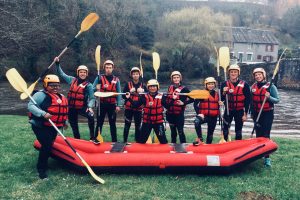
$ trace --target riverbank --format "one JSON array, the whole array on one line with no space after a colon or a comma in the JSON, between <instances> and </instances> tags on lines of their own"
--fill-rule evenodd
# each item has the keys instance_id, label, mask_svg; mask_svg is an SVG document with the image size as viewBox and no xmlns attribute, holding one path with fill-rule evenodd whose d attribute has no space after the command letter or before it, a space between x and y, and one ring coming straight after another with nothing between
<instances>
[{"instance_id":1,"label":"riverbank","mask_svg":"<svg viewBox=\"0 0 300 200\"><path fill-rule=\"evenodd\" d=\"M279 149L271 155L272 161L272 168L265 168L261 159L254 162L229 175L209 175L183 174L115 174L108 173L102 174L97 174L106 181L106 184L100 185L96 184L89 174L81 174L71 169L66 168L58 161L51 159L49 161L49 180L43 181L38 179L35 167L38 153L32 146L35 137L27 123L27 118L23 116L4 115L0 115L1 124L0 131L0 135L1 143L0 150L2 154L0 161L0 199L113 199L153 199L157 200L172 199L245 199L299 199L300 195L299 192L300 184L298 180L300 175L300 161L298 140L289 139L274 137L273 140L279 145ZM87 125L81 124L80 128L83 139L88 139ZM106 126L103 131L103 135L106 142L111 139ZM192 141L195 135L187 130L187 137L188 141ZM67 136L73 136L70 129L63 132ZM118 128L118 137L122 138L122 128ZM133 131L130 130L129 140L133 142ZM213 142L217 143L219 139L217 136Z\"/></svg>"}]
</instances>

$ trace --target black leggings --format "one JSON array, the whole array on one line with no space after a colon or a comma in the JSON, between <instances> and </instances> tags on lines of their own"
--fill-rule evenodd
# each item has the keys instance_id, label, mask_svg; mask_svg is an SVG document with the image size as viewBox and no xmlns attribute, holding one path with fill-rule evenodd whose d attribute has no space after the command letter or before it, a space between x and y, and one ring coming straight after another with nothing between
<instances>
[{"instance_id":1,"label":"black leggings","mask_svg":"<svg viewBox=\"0 0 300 200\"><path fill-rule=\"evenodd\" d=\"M143 123L141 129L141 133L139 139L138 137L138 142L141 143L146 143L147 140L153 128L158 139L161 144L165 144L168 143L165 133L165 131L163 123L155 124Z\"/></svg>"},{"instance_id":2,"label":"black leggings","mask_svg":"<svg viewBox=\"0 0 300 200\"><path fill-rule=\"evenodd\" d=\"M224 118L223 125L223 130L224 138L227 142L228 138L228 137L230 125L234 117L235 125L235 131L236 135L235 136L235 140L241 140L242 138L242 131L243 123L242 118L244 114L244 110L237 110L239 111L233 110L229 111L229 116L227 116L227 111L225 110L223 118Z\"/></svg>"},{"instance_id":3,"label":"black leggings","mask_svg":"<svg viewBox=\"0 0 300 200\"><path fill-rule=\"evenodd\" d=\"M262 111L261 115L260 116L259 120L255 127L256 135L256 137L261 137L270 138L270 134L274 117L274 110L269 110L271 111ZM255 113L254 116L253 120L256 121L258 114L259 113Z\"/></svg>"},{"instance_id":4,"label":"black leggings","mask_svg":"<svg viewBox=\"0 0 300 200\"><path fill-rule=\"evenodd\" d=\"M52 146L57 135L57 134L56 130L52 127L45 126L41 127L39 127L32 125L32 129L35 134L37 139L41 145L41 148L39 152L38 160L37 165L37 169L39 172L42 171L46 171L48 166L48 158L50 157L51 149L52 151Z\"/></svg>"},{"instance_id":5,"label":"black leggings","mask_svg":"<svg viewBox=\"0 0 300 200\"><path fill-rule=\"evenodd\" d=\"M202 142L203 140L202 133L202 129L201 124L206 123L207 123L207 135L206 142L207 144L211 144L213 139L213 135L216 125L218 116L215 117L205 116L203 120L200 116L196 116L195 120L194 121L195 129L198 137Z\"/></svg>"},{"instance_id":6,"label":"black leggings","mask_svg":"<svg viewBox=\"0 0 300 200\"><path fill-rule=\"evenodd\" d=\"M123 131L124 142L127 142L129 131L131 124L132 118L134 118L135 126L135 141L139 140L137 139L139 138L141 125L142 111L134 111L136 110L125 109L124 115L125 119L124 132Z\"/></svg>"},{"instance_id":7,"label":"black leggings","mask_svg":"<svg viewBox=\"0 0 300 200\"><path fill-rule=\"evenodd\" d=\"M100 117L97 108L97 124L95 130L95 134L97 137L99 128L100 128L100 132L102 133L102 129L104 121L106 114L108 115L109 124L110 126L110 130L111 134L112 142L117 142L117 137L116 120L116 113L115 108L116 110L116 105L114 104L102 104L101 102L100 107Z\"/></svg>"},{"instance_id":8,"label":"black leggings","mask_svg":"<svg viewBox=\"0 0 300 200\"><path fill-rule=\"evenodd\" d=\"M180 114L168 114L167 112L166 117L166 118L170 126L171 132L171 143L176 143L177 137L177 130L178 132L180 143L186 143L186 139L183 128L184 128L184 113Z\"/></svg>"},{"instance_id":9,"label":"black leggings","mask_svg":"<svg viewBox=\"0 0 300 200\"><path fill-rule=\"evenodd\" d=\"M85 107L81 109L69 108L68 117L71 127L73 132L74 138L80 139L79 127L78 126L78 115L80 115L88 119L88 123L90 135L90 139L94 139L94 117L87 112L86 113L87 107Z\"/></svg>"}]
</instances>

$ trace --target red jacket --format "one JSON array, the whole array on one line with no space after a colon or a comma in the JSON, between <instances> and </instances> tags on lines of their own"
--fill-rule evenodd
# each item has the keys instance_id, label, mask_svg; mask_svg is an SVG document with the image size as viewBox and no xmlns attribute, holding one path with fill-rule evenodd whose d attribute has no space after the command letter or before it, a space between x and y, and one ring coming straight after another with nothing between
<instances>
[{"instance_id":1,"label":"red jacket","mask_svg":"<svg viewBox=\"0 0 300 200\"><path fill-rule=\"evenodd\" d=\"M69 92L68 93L68 99L69 107L72 108L80 109L84 107L86 103L85 96L84 94L86 86L89 84L87 81L85 81L82 83L78 85L78 79L76 78L72 81Z\"/></svg>"}]
</instances>

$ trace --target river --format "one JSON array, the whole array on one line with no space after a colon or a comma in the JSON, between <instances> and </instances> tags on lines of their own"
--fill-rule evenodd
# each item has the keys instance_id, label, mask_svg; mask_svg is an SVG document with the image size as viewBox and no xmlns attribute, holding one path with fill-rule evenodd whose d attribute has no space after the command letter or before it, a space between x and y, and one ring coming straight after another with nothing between
<instances>
[{"instance_id":1,"label":"river","mask_svg":"<svg viewBox=\"0 0 300 200\"><path fill-rule=\"evenodd\" d=\"M275 116L273 125L271 135L285 137L300 138L300 91L295 91L285 90L279 89L279 94L281 99L280 103L275 105ZM2 114L23 115L27 115L27 106L28 100L20 100L20 94L12 88L8 82L0 82L0 113ZM186 118L186 124L184 128L194 130L193 126L193 122L195 114L193 108L192 103L186 107L187 109L185 114ZM253 122L249 116L243 127L243 134L249 135L253 128ZM118 122L122 125L123 119L123 112L118 113ZM68 86L63 83L62 92L67 95ZM201 85L197 85L187 85L191 89L199 89ZM215 132L219 133L220 126L218 124ZM161 88L167 88L167 85L161 85ZM232 131L234 131L234 126L232 126Z\"/></svg>"}]
</instances>

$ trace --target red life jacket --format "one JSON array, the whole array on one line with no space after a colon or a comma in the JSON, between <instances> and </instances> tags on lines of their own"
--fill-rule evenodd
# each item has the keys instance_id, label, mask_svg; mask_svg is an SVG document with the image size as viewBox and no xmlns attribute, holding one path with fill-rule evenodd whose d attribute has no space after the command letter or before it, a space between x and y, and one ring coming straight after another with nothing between
<instances>
[{"instance_id":1,"label":"red life jacket","mask_svg":"<svg viewBox=\"0 0 300 200\"><path fill-rule=\"evenodd\" d=\"M78 79L76 78L72 81L69 92L68 93L68 99L69 107L72 108L80 109L84 107L86 103L86 100L84 94L86 86L90 83L86 81L78 85Z\"/></svg>"},{"instance_id":2,"label":"red life jacket","mask_svg":"<svg viewBox=\"0 0 300 200\"><path fill-rule=\"evenodd\" d=\"M45 111L52 115L51 119L56 126L59 127L63 127L65 124L65 122L68 118L68 102L67 98L62 95L61 94L61 98L59 95L52 93L50 93L46 92L47 95L51 97L51 103L50 105ZM44 124L46 126L52 126L49 121L45 121Z\"/></svg>"},{"instance_id":3,"label":"red life jacket","mask_svg":"<svg viewBox=\"0 0 300 200\"><path fill-rule=\"evenodd\" d=\"M117 92L116 87L117 82L119 81L117 77L115 76L113 76L113 78L111 82L108 81L105 75L101 75L101 85L100 92ZM116 104L117 100L117 97L115 96L111 96L113 97L101 97L100 100L101 103Z\"/></svg>"},{"instance_id":4,"label":"red life jacket","mask_svg":"<svg viewBox=\"0 0 300 200\"><path fill-rule=\"evenodd\" d=\"M163 113L164 109L162 103L162 94L158 94L154 97L153 98L150 94L146 94L145 96L146 102L143 109L143 123L156 124L162 123L164 122Z\"/></svg>"},{"instance_id":5,"label":"red life jacket","mask_svg":"<svg viewBox=\"0 0 300 200\"><path fill-rule=\"evenodd\" d=\"M270 85L270 83L268 82L260 88L258 88L257 83L254 83L251 88L252 96L253 105L255 112L259 113L258 112L260 111L263 101L265 97L265 94ZM263 108L263 111L268 111L273 110L274 106L271 102L267 101L266 101Z\"/></svg>"},{"instance_id":6,"label":"red life jacket","mask_svg":"<svg viewBox=\"0 0 300 200\"><path fill-rule=\"evenodd\" d=\"M241 80L236 87L228 80L226 83L227 86L229 90L228 92L228 96L229 110L240 110L244 109L244 105L245 95L243 94L243 90L245 83L245 82Z\"/></svg>"},{"instance_id":7,"label":"red life jacket","mask_svg":"<svg viewBox=\"0 0 300 200\"><path fill-rule=\"evenodd\" d=\"M204 99L203 101L199 102L198 106L199 108L199 113L197 114L202 114L206 116L209 116L214 117L219 115L219 96L216 92L214 96L214 98L211 94L208 99Z\"/></svg>"},{"instance_id":8,"label":"red life jacket","mask_svg":"<svg viewBox=\"0 0 300 200\"><path fill-rule=\"evenodd\" d=\"M132 108L132 105L130 101L126 101L125 104L125 109L127 109L137 111L142 111L143 106L141 106L137 108ZM129 97L134 101L138 101L139 99L138 93L136 92ZM129 91L133 88L134 88L134 86L131 80L129 83L128 81L128 85ZM139 87L142 88L143 88L143 84L141 82Z\"/></svg>"},{"instance_id":9,"label":"red life jacket","mask_svg":"<svg viewBox=\"0 0 300 200\"><path fill-rule=\"evenodd\" d=\"M186 106L184 105L179 105L176 103L178 99L179 101L180 99L179 94L176 99L174 101L173 105L170 106L167 111L168 114L178 114L176 115L183 113L184 111ZM184 87L185 86L179 86L179 87L175 89L174 85L170 85L168 89L167 103L170 104L171 100L172 102L173 96L173 92L175 92L180 93L181 91Z\"/></svg>"}]
</instances>

